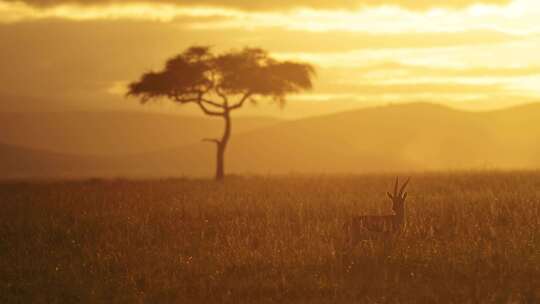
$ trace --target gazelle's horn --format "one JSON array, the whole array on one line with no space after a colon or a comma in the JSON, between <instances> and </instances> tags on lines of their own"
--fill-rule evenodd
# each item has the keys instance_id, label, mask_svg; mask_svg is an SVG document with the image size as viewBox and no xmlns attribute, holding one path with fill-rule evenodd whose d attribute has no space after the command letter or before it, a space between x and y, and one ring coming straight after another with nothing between
<instances>
[{"instance_id":1,"label":"gazelle's horn","mask_svg":"<svg viewBox=\"0 0 540 304\"><path fill-rule=\"evenodd\" d=\"M408 184L410 180L410 178L407 178L407 179L403 185L402 185L400 189L399 196L403 195L403 192Z\"/></svg>"}]
</instances>

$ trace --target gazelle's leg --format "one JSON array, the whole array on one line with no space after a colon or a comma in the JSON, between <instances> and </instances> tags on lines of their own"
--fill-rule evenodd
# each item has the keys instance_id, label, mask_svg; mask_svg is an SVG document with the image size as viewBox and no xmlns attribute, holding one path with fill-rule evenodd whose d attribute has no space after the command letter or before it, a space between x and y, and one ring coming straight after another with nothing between
<instances>
[{"instance_id":1,"label":"gazelle's leg","mask_svg":"<svg viewBox=\"0 0 540 304\"><path fill-rule=\"evenodd\" d=\"M349 248L353 246L354 238L353 234L353 230L352 223L351 219L344 224L343 235L344 233L344 245L343 247L348 249Z\"/></svg>"},{"instance_id":2,"label":"gazelle's leg","mask_svg":"<svg viewBox=\"0 0 540 304\"><path fill-rule=\"evenodd\" d=\"M350 243L351 249L352 249L357 246L360 240L360 237L357 231L353 230L351 233L351 245Z\"/></svg>"}]
</instances>

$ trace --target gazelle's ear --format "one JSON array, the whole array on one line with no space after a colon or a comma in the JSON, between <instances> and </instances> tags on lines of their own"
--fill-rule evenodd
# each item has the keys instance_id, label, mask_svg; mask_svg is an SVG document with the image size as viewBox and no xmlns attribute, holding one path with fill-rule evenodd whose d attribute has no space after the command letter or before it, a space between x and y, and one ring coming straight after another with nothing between
<instances>
[{"instance_id":1,"label":"gazelle's ear","mask_svg":"<svg viewBox=\"0 0 540 304\"><path fill-rule=\"evenodd\" d=\"M387 192L387 196L392 200L394 199L393 195L389 192Z\"/></svg>"},{"instance_id":2,"label":"gazelle's ear","mask_svg":"<svg viewBox=\"0 0 540 304\"><path fill-rule=\"evenodd\" d=\"M407 198L408 194L408 192L405 192L403 195L402 200L405 200Z\"/></svg>"}]
</instances>

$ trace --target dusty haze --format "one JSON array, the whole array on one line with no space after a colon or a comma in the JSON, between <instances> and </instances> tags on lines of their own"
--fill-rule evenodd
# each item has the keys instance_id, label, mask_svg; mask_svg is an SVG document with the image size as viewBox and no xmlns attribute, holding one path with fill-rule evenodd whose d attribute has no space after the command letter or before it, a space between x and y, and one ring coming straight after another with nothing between
<instances>
[{"instance_id":1,"label":"dusty haze","mask_svg":"<svg viewBox=\"0 0 540 304\"><path fill-rule=\"evenodd\" d=\"M540 143L537 138L540 133L540 105L536 104L489 112L466 112L426 103L413 103L403 105L385 106L296 120L258 119L239 118L235 120L235 130L227 156L227 170L234 174L343 173L359 173L385 171L406 171L484 169L540 169ZM4 131L0 137L0 142L18 141L16 145L2 144L0 150L3 161L0 165L3 178L28 177L131 177L211 176L214 164L214 151L211 145L201 142L200 138L220 134L222 126L219 119L180 117L158 114L112 113L82 113L4 114L0 125ZM25 123L13 126L13 121Z\"/></svg>"}]
</instances>

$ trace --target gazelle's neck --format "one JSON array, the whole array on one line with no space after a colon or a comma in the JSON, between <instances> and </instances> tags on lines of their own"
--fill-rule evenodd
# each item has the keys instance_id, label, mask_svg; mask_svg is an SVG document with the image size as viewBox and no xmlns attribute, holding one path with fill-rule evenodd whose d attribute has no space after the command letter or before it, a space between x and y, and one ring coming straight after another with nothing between
<instances>
[{"instance_id":1,"label":"gazelle's neck","mask_svg":"<svg viewBox=\"0 0 540 304\"><path fill-rule=\"evenodd\" d=\"M395 215L397 219L397 221L400 227L403 227L405 224L405 206L402 207L397 210L396 209Z\"/></svg>"}]
</instances>

